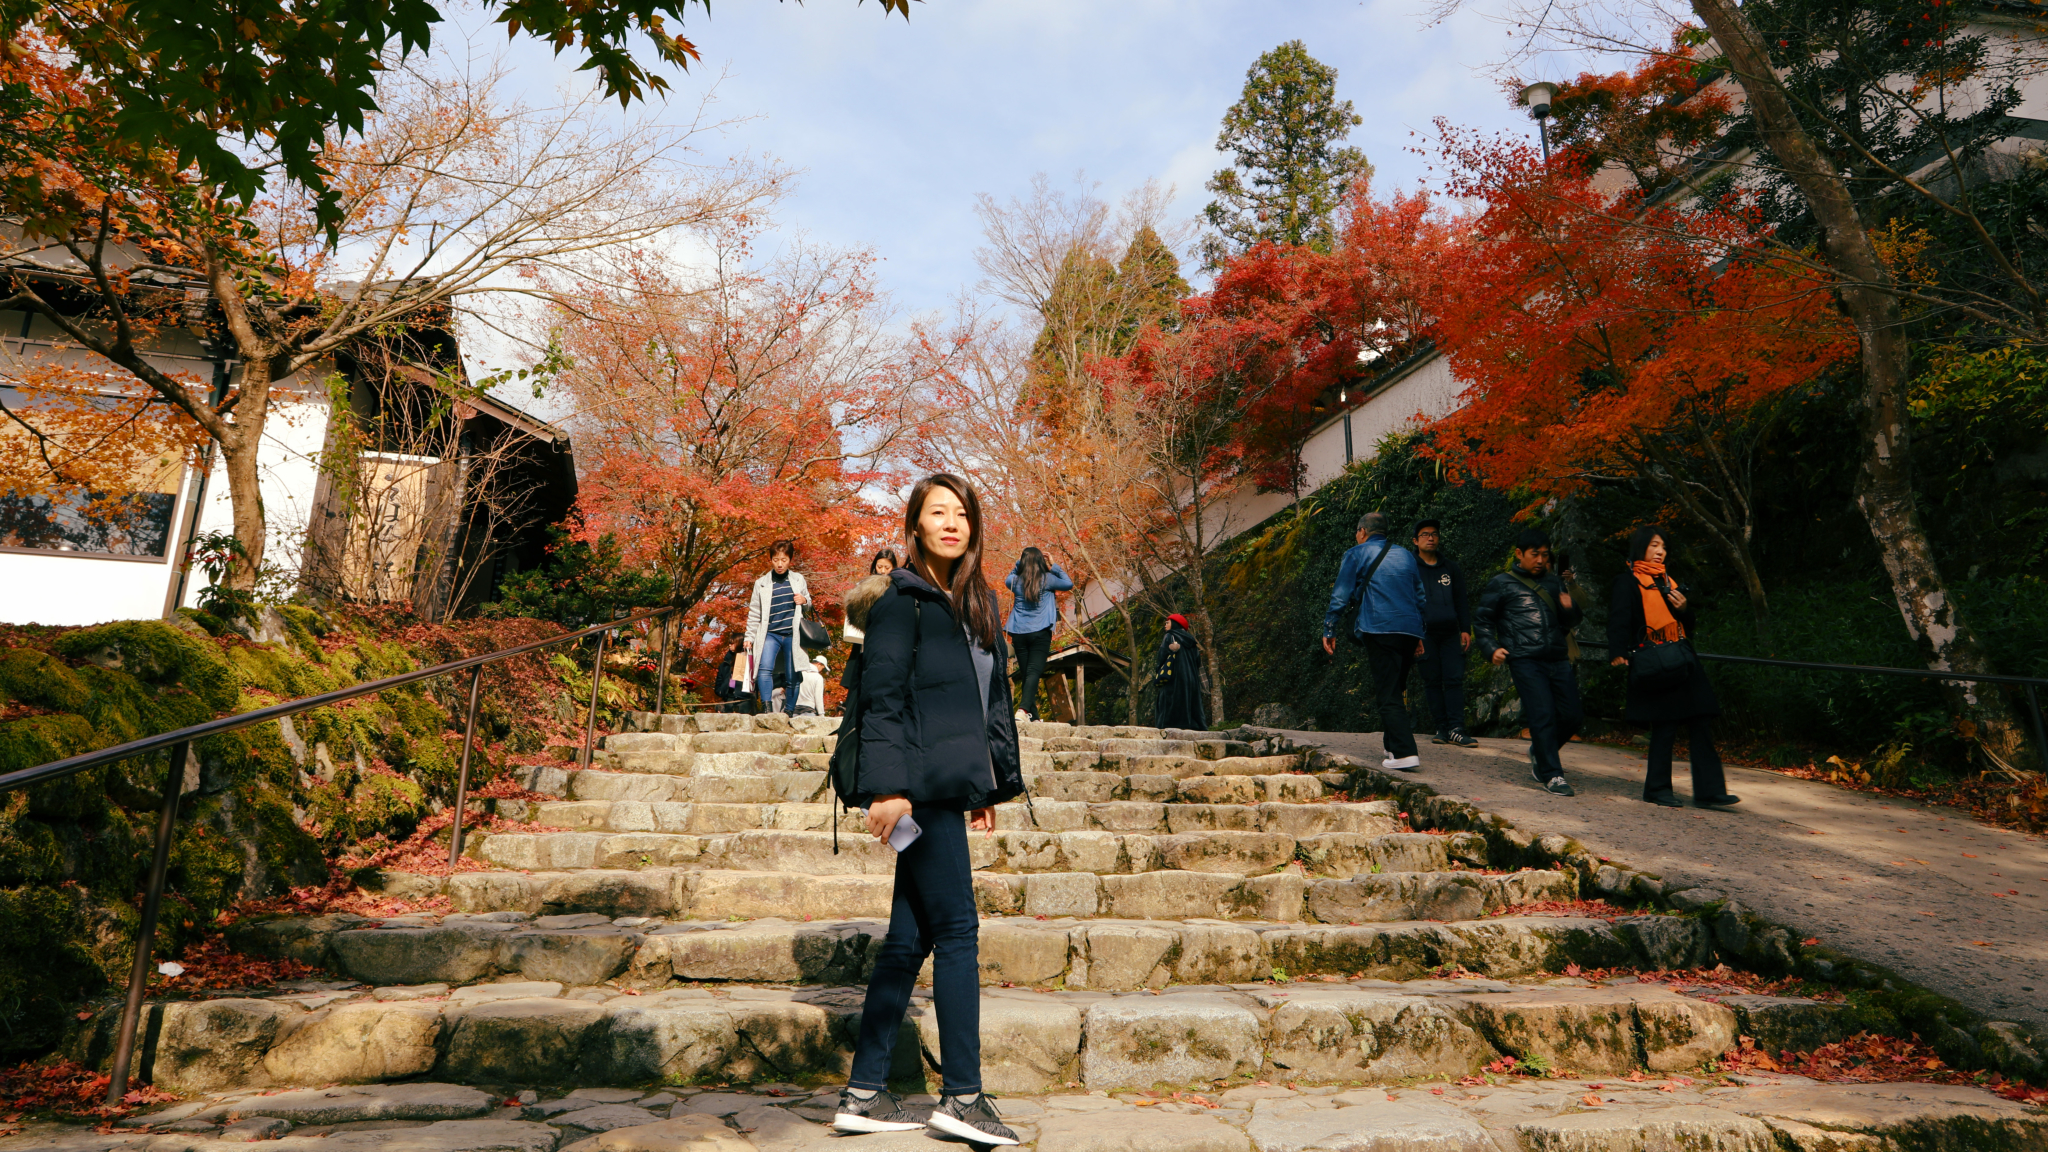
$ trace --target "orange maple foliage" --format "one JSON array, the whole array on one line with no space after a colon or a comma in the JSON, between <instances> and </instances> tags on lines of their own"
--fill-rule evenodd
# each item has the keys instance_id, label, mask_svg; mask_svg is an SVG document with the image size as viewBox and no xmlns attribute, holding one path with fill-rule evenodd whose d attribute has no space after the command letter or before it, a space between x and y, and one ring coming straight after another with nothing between
<instances>
[{"instance_id":1,"label":"orange maple foliage","mask_svg":"<svg viewBox=\"0 0 2048 1152\"><path fill-rule=\"evenodd\" d=\"M1749 469L1786 397L1853 355L1857 341L1822 281L1800 265L1770 257L1757 216L1737 199L1643 205L1636 190L1609 196L1563 162L1546 167L1524 146L1483 142L1447 131L1447 150L1460 167L1451 189L1485 204L1453 258L1443 260L1442 307L1431 330L1465 388L1462 407L1437 424L1433 450L1494 486L1527 492L1536 504L1616 482L1643 486L1668 501L1668 509L1700 529L1743 577L1761 621L1764 589L1749 547L1756 522Z\"/></svg>"},{"instance_id":2,"label":"orange maple foliage","mask_svg":"<svg viewBox=\"0 0 2048 1152\"><path fill-rule=\"evenodd\" d=\"M722 236L710 283L693 285L656 259L637 254L622 261L610 283L583 283L566 291L556 331L573 364L559 381L577 407L578 454L587 467L581 483L579 539L618 538L627 562L667 577L673 602L687 609L682 644L706 660L737 642L753 580L767 569L768 545L781 537L798 541L797 563L825 620L838 621L837 595L864 574L869 544L894 538L894 516L865 500L863 490L891 479L880 462L916 422L915 385L930 372L916 345L884 333L868 253L798 252L764 268L748 265L745 234Z\"/></svg>"}]
</instances>

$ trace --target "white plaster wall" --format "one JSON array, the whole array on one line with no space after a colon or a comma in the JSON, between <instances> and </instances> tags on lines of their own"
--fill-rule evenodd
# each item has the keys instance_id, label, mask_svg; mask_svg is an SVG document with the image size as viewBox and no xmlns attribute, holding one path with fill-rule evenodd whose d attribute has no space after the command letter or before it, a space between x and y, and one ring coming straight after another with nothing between
<instances>
[{"instance_id":1,"label":"white plaster wall","mask_svg":"<svg viewBox=\"0 0 2048 1152\"><path fill-rule=\"evenodd\" d=\"M17 624L88 625L122 619L153 619L161 617L175 574L175 564L169 559L159 562L54 552L0 552L0 621ZM190 480L177 503L175 525L188 511Z\"/></svg>"},{"instance_id":2,"label":"white plaster wall","mask_svg":"<svg viewBox=\"0 0 2048 1152\"><path fill-rule=\"evenodd\" d=\"M160 618L176 577L176 556L163 563L98 558L83 554L0 552L0 622L83 626L112 620ZM318 476L317 460L325 438L328 406L323 398L279 407L268 421L259 455L262 497L267 517L266 557L296 571ZM197 531L230 530L232 523L224 470L217 466L207 483ZM198 593L208 582L196 568L188 580L183 604L196 607ZM189 478L177 504L174 524L182 526L190 512L193 486Z\"/></svg>"},{"instance_id":3,"label":"white plaster wall","mask_svg":"<svg viewBox=\"0 0 2048 1152\"><path fill-rule=\"evenodd\" d=\"M1445 358L1434 352L1350 411L1353 460L1373 457L1384 437L1439 419L1457 409L1465 384L1453 375ZM1207 526L1213 540L1239 535L1292 505L1294 496L1288 492L1258 492L1247 487L1216 502ZM1317 428L1303 445L1304 498L1342 474L1350 462L1346 457L1344 418L1341 414ZM1118 589L1092 585L1085 593L1080 607L1089 618L1109 610Z\"/></svg>"},{"instance_id":4,"label":"white plaster wall","mask_svg":"<svg viewBox=\"0 0 2048 1152\"><path fill-rule=\"evenodd\" d=\"M276 563L295 574L300 563L318 479L318 462L326 437L329 404L323 394L302 401L275 406L267 422L258 457L261 495L266 517L265 563ZM225 471L217 459L201 506L197 534L232 530L232 513ZM183 605L196 606L199 592L209 585L203 572L195 568L188 581Z\"/></svg>"}]
</instances>

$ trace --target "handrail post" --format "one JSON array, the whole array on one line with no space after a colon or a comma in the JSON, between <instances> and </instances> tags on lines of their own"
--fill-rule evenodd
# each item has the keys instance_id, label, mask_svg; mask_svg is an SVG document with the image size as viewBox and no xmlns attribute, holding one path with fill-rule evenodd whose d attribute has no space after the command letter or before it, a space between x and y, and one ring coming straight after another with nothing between
<instances>
[{"instance_id":1,"label":"handrail post","mask_svg":"<svg viewBox=\"0 0 2048 1152\"><path fill-rule=\"evenodd\" d=\"M2042 763L2043 770L2048 772L2048 740L2044 740L2044 732L2042 714L2038 697L2037 687L2033 684L2027 684L2027 694L2037 754Z\"/></svg>"},{"instance_id":2,"label":"handrail post","mask_svg":"<svg viewBox=\"0 0 2048 1152\"><path fill-rule=\"evenodd\" d=\"M593 748L595 715L599 699L599 691L603 670L603 660L610 633L609 629L599 634L599 642L593 668L593 682L586 717L586 728L581 756L580 766L587 769L592 765L594 758Z\"/></svg>"},{"instance_id":3,"label":"handrail post","mask_svg":"<svg viewBox=\"0 0 2048 1152\"><path fill-rule=\"evenodd\" d=\"M664 616L662 621L661 640L662 650L657 679L657 692L655 713L657 727L664 711L666 682L670 658L670 624L673 616Z\"/></svg>"},{"instance_id":4,"label":"handrail post","mask_svg":"<svg viewBox=\"0 0 2048 1152\"><path fill-rule=\"evenodd\" d=\"M183 741L171 749L163 793L162 806L140 920L134 944L135 951L125 1003L119 1027L106 1102L109 1108L118 1107L126 1093L165 882L170 850L190 745Z\"/></svg>"},{"instance_id":5,"label":"handrail post","mask_svg":"<svg viewBox=\"0 0 2048 1152\"><path fill-rule=\"evenodd\" d=\"M462 854L467 787L479 704L481 676L483 665L477 665L472 671L463 741L463 749L454 804L454 820L452 828L450 862L451 872L455 867Z\"/></svg>"}]
</instances>

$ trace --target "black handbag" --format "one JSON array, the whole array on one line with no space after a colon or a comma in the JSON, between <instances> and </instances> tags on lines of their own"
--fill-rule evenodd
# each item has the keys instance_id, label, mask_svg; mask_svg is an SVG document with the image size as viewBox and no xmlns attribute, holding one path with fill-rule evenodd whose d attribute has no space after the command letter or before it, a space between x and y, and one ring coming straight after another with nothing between
<instances>
[{"instance_id":1,"label":"black handbag","mask_svg":"<svg viewBox=\"0 0 2048 1152\"><path fill-rule=\"evenodd\" d=\"M1662 693L1681 688L1689 683L1697 664L1697 657L1689 643L1682 639L1667 641L1649 641L1637 649L1629 659L1630 679L1633 686L1647 693ZM1659 592L1663 591L1660 581Z\"/></svg>"},{"instance_id":2,"label":"black handbag","mask_svg":"<svg viewBox=\"0 0 2048 1152\"><path fill-rule=\"evenodd\" d=\"M806 653L815 654L823 651L831 646L832 642L831 636L823 626L810 616L800 612L798 622L798 637L800 645Z\"/></svg>"}]
</instances>

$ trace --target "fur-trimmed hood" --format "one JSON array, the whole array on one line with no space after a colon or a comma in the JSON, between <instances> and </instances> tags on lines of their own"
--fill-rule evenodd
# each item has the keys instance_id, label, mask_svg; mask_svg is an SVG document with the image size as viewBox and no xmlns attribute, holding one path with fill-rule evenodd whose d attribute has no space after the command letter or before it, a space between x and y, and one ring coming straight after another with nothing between
<instances>
[{"instance_id":1,"label":"fur-trimmed hood","mask_svg":"<svg viewBox=\"0 0 2048 1152\"><path fill-rule=\"evenodd\" d=\"M874 605L889 588L891 584L889 576L878 574L866 577L852 588L845 596L845 610L847 623L857 629L865 630L869 614Z\"/></svg>"}]
</instances>

